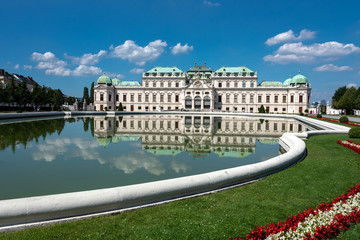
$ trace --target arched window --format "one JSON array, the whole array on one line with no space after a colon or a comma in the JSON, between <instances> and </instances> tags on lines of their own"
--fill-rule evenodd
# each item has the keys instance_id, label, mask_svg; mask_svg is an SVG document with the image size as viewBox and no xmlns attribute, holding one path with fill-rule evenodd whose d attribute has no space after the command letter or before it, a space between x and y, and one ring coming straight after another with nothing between
<instances>
[{"instance_id":1,"label":"arched window","mask_svg":"<svg viewBox=\"0 0 360 240\"><path fill-rule=\"evenodd\" d=\"M186 96L185 99L185 108L187 109L191 109L192 107L192 100L191 96Z\"/></svg>"},{"instance_id":2,"label":"arched window","mask_svg":"<svg viewBox=\"0 0 360 240\"><path fill-rule=\"evenodd\" d=\"M203 108L206 109L210 109L210 97L209 96L205 96L204 99L204 103L202 104L204 104Z\"/></svg>"},{"instance_id":3,"label":"arched window","mask_svg":"<svg viewBox=\"0 0 360 240\"><path fill-rule=\"evenodd\" d=\"M197 96L194 98L195 102L194 100L195 109L201 109L201 97L199 96Z\"/></svg>"}]
</instances>

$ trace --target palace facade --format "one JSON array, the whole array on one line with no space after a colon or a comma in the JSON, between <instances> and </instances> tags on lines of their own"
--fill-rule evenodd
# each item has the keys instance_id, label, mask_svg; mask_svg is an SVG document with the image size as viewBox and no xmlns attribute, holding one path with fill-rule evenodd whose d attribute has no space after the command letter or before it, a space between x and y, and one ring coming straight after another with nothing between
<instances>
[{"instance_id":1,"label":"palace facade","mask_svg":"<svg viewBox=\"0 0 360 240\"><path fill-rule=\"evenodd\" d=\"M178 110L201 111L223 111L257 113L262 104L267 112L274 113L301 113L309 108L311 89L308 79L300 73L292 78L287 79L283 82L273 81L264 81L258 84L258 78L257 73L246 67L223 67L214 72L205 65L195 65L195 66L185 72L176 67L156 67L142 74L142 83L135 81L122 81L116 78L112 79L105 74L99 77L94 88L94 102L95 110L100 111L108 110L116 111L121 101L124 111L171 111Z\"/></svg>"}]
</instances>

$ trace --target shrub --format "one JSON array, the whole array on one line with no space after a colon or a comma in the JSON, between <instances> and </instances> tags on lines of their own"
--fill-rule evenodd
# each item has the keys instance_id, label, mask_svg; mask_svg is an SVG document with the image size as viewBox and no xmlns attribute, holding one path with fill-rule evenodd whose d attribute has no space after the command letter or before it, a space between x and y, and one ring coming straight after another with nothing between
<instances>
[{"instance_id":1,"label":"shrub","mask_svg":"<svg viewBox=\"0 0 360 240\"><path fill-rule=\"evenodd\" d=\"M342 116L339 120L340 123L345 123L349 122L349 121L348 117L344 116Z\"/></svg>"},{"instance_id":2,"label":"shrub","mask_svg":"<svg viewBox=\"0 0 360 240\"><path fill-rule=\"evenodd\" d=\"M118 111L123 111L122 103L120 102L118 107Z\"/></svg>"},{"instance_id":3,"label":"shrub","mask_svg":"<svg viewBox=\"0 0 360 240\"><path fill-rule=\"evenodd\" d=\"M306 108L304 112L307 114L309 112L308 108L307 110Z\"/></svg>"},{"instance_id":4,"label":"shrub","mask_svg":"<svg viewBox=\"0 0 360 240\"><path fill-rule=\"evenodd\" d=\"M304 112L303 114L301 111L300 116L304 116Z\"/></svg>"},{"instance_id":5,"label":"shrub","mask_svg":"<svg viewBox=\"0 0 360 240\"><path fill-rule=\"evenodd\" d=\"M317 118L322 118L322 115L321 114L317 114Z\"/></svg>"},{"instance_id":6,"label":"shrub","mask_svg":"<svg viewBox=\"0 0 360 240\"><path fill-rule=\"evenodd\" d=\"M108 111L108 108L107 107L103 108L106 110L104 111Z\"/></svg>"},{"instance_id":7,"label":"shrub","mask_svg":"<svg viewBox=\"0 0 360 240\"><path fill-rule=\"evenodd\" d=\"M352 138L360 138L360 128L356 127L353 127L353 129L352 127L348 133L349 137Z\"/></svg>"},{"instance_id":8,"label":"shrub","mask_svg":"<svg viewBox=\"0 0 360 240\"><path fill-rule=\"evenodd\" d=\"M258 108L259 113L265 113L265 109L263 105L261 105L259 109Z\"/></svg>"}]
</instances>

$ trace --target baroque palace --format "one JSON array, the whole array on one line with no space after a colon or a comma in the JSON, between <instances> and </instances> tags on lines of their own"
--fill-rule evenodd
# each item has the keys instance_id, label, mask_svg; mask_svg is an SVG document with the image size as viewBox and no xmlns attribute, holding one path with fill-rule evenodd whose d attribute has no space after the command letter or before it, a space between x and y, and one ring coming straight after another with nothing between
<instances>
[{"instance_id":1,"label":"baroque palace","mask_svg":"<svg viewBox=\"0 0 360 240\"><path fill-rule=\"evenodd\" d=\"M94 88L94 102L95 110L99 111L108 110L112 111L116 110L121 101L124 111L169 111L180 110L203 111L223 111L257 113L262 104L267 112L274 113L301 113L309 108L311 88L307 78L300 73L292 78L290 77L283 82L273 81L264 81L258 84L258 78L257 73L246 67L223 67L214 72L210 68L205 65L196 65L185 73L176 67L156 67L142 74L142 83L135 81L122 81L116 78L112 79L105 74L99 77Z\"/></svg>"}]
</instances>

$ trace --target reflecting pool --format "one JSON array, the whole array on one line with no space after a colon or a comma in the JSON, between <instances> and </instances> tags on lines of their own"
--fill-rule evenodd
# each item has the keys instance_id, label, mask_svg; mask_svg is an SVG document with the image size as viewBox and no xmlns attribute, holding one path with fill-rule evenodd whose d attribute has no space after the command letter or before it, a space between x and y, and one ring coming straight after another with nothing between
<instances>
[{"instance_id":1,"label":"reflecting pool","mask_svg":"<svg viewBox=\"0 0 360 240\"><path fill-rule=\"evenodd\" d=\"M240 117L188 116L142 115L135 116L105 117L93 117L63 118L35 121L31 120L18 123L10 123L0 122L0 200L25 197L114 187L160 180L204 173L263 161L280 154L279 149L278 138L285 132L305 132L307 127L293 119L264 119Z\"/></svg>"}]
</instances>

